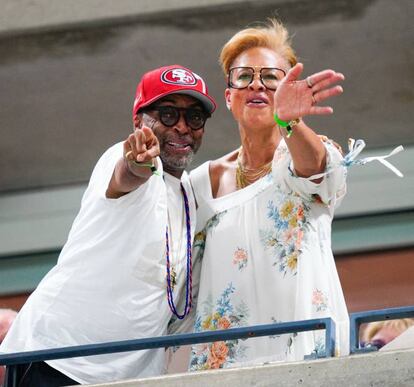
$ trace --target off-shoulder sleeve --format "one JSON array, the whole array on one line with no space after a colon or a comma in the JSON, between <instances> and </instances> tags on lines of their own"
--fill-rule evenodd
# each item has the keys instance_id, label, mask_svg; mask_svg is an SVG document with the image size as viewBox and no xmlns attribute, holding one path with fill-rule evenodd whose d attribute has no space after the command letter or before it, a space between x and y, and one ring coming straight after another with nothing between
<instances>
[{"instance_id":1,"label":"off-shoulder sleeve","mask_svg":"<svg viewBox=\"0 0 414 387\"><path fill-rule=\"evenodd\" d=\"M280 145L275 154L272 170L275 181L288 190L292 190L301 196L306 200L311 201L317 200L333 208L339 205L346 192L346 167L342 165L342 156L336 147L331 142L323 142L327 152L327 161L325 171L321 174L307 178L296 176L293 161L287 147L284 143ZM319 184L311 181L322 175L322 180Z\"/></svg>"}]
</instances>

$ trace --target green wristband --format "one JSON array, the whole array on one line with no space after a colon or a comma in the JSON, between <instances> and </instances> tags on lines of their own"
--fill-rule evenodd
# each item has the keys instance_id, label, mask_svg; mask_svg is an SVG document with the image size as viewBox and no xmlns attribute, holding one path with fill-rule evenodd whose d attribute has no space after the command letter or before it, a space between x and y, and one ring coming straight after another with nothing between
<instances>
[{"instance_id":1,"label":"green wristband","mask_svg":"<svg viewBox=\"0 0 414 387\"><path fill-rule=\"evenodd\" d=\"M138 166L143 167L147 167L151 169L152 174L156 175L160 175L160 174L157 170L157 169L154 164L146 163L140 163L134 160L132 161Z\"/></svg>"},{"instance_id":2,"label":"green wristband","mask_svg":"<svg viewBox=\"0 0 414 387\"><path fill-rule=\"evenodd\" d=\"M275 112L274 117L274 119L276 123L280 126L284 128L286 128L287 134L288 139L293 134L293 130L291 126L290 125L291 121L289 122L284 121L280 119L279 118Z\"/></svg>"},{"instance_id":3,"label":"green wristband","mask_svg":"<svg viewBox=\"0 0 414 387\"><path fill-rule=\"evenodd\" d=\"M287 128L289 126L289 122L284 121L280 119L279 118L276 113L274 115L274 119L277 124L285 128Z\"/></svg>"}]
</instances>

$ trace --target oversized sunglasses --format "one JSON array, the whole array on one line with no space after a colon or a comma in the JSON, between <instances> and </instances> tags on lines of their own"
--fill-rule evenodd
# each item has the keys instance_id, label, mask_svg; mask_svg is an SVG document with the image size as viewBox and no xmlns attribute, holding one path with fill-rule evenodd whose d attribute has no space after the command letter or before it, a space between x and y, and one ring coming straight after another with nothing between
<instances>
[{"instance_id":1,"label":"oversized sunglasses","mask_svg":"<svg viewBox=\"0 0 414 387\"><path fill-rule=\"evenodd\" d=\"M212 115L202 110L194 108L184 108L173 106L155 106L153 107L149 107L143 110L145 111L158 111L159 119L163 125L170 127L175 126L180 119L182 111L184 114L184 119L187 125L193 130L198 130L204 127L206 120Z\"/></svg>"},{"instance_id":2,"label":"oversized sunglasses","mask_svg":"<svg viewBox=\"0 0 414 387\"><path fill-rule=\"evenodd\" d=\"M286 76L286 72L282 69L271 67L260 67L256 66L254 67L235 67L230 69L228 75L228 87L236 89L242 89L246 88L253 82L256 72L260 73L259 74L259 78L261 82L267 89L275 91L280 81ZM257 68L260 71L256 71Z\"/></svg>"}]
</instances>

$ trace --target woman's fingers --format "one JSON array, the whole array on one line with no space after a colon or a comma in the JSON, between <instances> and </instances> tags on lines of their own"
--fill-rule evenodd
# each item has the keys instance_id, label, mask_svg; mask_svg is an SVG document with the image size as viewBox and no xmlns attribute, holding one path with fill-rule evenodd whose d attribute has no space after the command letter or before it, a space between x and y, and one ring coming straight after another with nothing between
<instances>
[{"instance_id":1,"label":"woman's fingers","mask_svg":"<svg viewBox=\"0 0 414 387\"><path fill-rule=\"evenodd\" d=\"M309 110L309 114L312 115L328 115L333 113L333 108L329 106L312 106Z\"/></svg>"},{"instance_id":2,"label":"woman's fingers","mask_svg":"<svg viewBox=\"0 0 414 387\"><path fill-rule=\"evenodd\" d=\"M333 70L329 69L316 73L311 75L306 78L308 83L308 87L310 83L312 88L316 86L317 86L317 84L326 80L333 79L337 79L334 81L340 81L344 79L344 77L342 73L338 73Z\"/></svg>"},{"instance_id":3,"label":"woman's fingers","mask_svg":"<svg viewBox=\"0 0 414 387\"><path fill-rule=\"evenodd\" d=\"M342 87L338 85L328 89L313 93L313 97L315 104L319 103L329 98L339 95L343 93L343 89Z\"/></svg>"},{"instance_id":4,"label":"woman's fingers","mask_svg":"<svg viewBox=\"0 0 414 387\"><path fill-rule=\"evenodd\" d=\"M312 97L313 99L313 106L309 109L309 114L314 115L327 115L333 113L333 108L329 106L318 106L318 104L334 96L342 94L343 90L341 86L334 86L334 87L314 93Z\"/></svg>"},{"instance_id":5,"label":"woman's fingers","mask_svg":"<svg viewBox=\"0 0 414 387\"><path fill-rule=\"evenodd\" d=\"M313 93L315 93L326 88L331 86L332 84L343 81L345 78L343 74L334 72L334 73L329 76L326 76L322 78L319 78L319 80L313 80L313 76L308 76L307 80L309 86L309 81L312 85L311 89ZM324 74L327 75L329 74Z\"/></svg>"},{"instance_id":6,"label":"woman's fingers","mask_svg":"<svg viewBox=\"0 0 414 387\"><path fill-rule=\"evenodd\" d=\"M299 80L303 70L303 64L299 63L291 68L275 92L275 110L280 118L286 120L298 117L303 117L307 115L324 115L333 113L332 107L328 106L320 106L320 104L332 97L339 95L343 92L343 88L337 84L345 79L343 74L330 69L324 70L313 74L304 79Z\"/></svg>"},{"instance_id":7,"label":"woman's fingers","mask_svg":"<svg viewBox=\"0 0 414 387\"><path fill-rule=\"evenodd\" d=\"M301 63L297 63L296 65L289 70L284 79L285 83L286 82L296 81L299 78L302 73L303 69L303 64Z\"/></svg>"},{"instance_id":8,"label":"woman's fingers","mask_svg":"<svg viewBox=\"0 0 414 387\"><path fill-rule=\"evenodd\" d=\"M320 103L332 97L342 94L343 90L342 86L338 85L332 86L332 85L345 79L344 75L342 73L338 73L331 70L326 70L312 75L307 78L306 81L312 94L312 105L313 105L310 109L309 114L314 115L326 115L334 113L332 107L328 106L316 106ZM310 83L311 87L309 87Z\"/></svg>"}]
</instances>

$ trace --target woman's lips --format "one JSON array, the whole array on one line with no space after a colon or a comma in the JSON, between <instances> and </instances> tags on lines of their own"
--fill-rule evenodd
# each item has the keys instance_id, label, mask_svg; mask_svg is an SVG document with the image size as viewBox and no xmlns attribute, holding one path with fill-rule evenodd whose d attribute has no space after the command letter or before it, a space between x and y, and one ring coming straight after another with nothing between
<instances>
[{"instance_id":1,"label":"woman's lips","mask_svg":"<svg viewBox=\"0 0 414 387\"><path fill-rule=\"evenodd\" d=\"M268 103L264 101L260 100L248 100L246 103L247 106L252 107L258 108L267 107L268 105Z\"/></svg>"},{"instance_id":2,"label":"woman's lips","mask_svg":"<svg viewBox=\"0 0 414 387\"><path fill-rule=\"evenodd\" d=\"M252 96L247 99L246 104L247 105L250 107L264 107L268 105L269 103L269 99L264 96Z\"/></svg>"}]
</instances>

